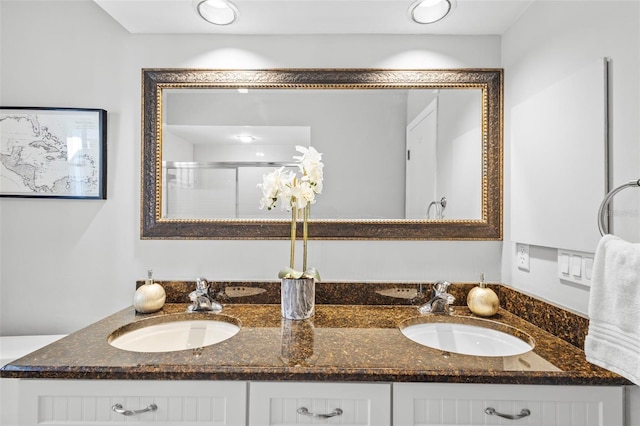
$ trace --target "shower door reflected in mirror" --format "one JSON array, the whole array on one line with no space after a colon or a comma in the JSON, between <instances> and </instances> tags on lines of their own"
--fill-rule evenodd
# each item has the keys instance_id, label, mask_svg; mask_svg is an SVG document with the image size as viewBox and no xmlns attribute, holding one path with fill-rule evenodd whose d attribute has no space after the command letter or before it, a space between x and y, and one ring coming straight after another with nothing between
<instances>
[{"instance_id":1,"label":"shower door reflected in mirror","mask_svg":"<svg viewBox=\"0 0 640 426\"><path fill-rule=\"evenodd\" d=\"M276 168L295 169L293 155L301 155L294 147L299 146L310 147L310 128L303 126L235 126L203 124L199 125L169 124L163 124L163 158L168 158L162 162L163 194L162 212L165 219L214 219L235 218L250 219L288 217L288 213L279 210L269 211L259 209L260 190L257 184L262 182L263 175Z\"/></svg>"}]
</instances>

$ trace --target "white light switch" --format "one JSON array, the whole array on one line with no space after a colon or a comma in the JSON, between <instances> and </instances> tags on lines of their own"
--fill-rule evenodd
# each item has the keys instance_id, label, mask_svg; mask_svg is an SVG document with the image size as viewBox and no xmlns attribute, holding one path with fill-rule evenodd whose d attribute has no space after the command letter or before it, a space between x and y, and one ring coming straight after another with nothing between
<instances>
[{"instance_id":1,"label":"white light switch","mask_svg":"<svg viewBox=\"0 0 640 426\"><path fill-rule=\"evenodd\" d=\"M562 253L561 255L560 253L560 262L559 260L560 266L560 270L562 274L569 275L570 270L569 265L569 255L567 254Z\"/></svg>"},{"instance_id":2,"label":"white light switch","mask_svg":"<svg viewBox=\"0 0 640 426\"><path fill-rule=\"evenodd\" d=\"M582 268L582 256L572 255L570 264L571 270L571 275L574 277L578 278L582 276L581 272Z\"/></svg>"},{"instance_id":3,"label":"white light switch","mask_svg":"<svg viewBox=\"0 0 640 426\"><path fill-rule=\"evenodd\" d=\"M593 259L593 258L586 257L584 263L585 277L588 281L592 279Z\"/></svg>"}]
</instances>

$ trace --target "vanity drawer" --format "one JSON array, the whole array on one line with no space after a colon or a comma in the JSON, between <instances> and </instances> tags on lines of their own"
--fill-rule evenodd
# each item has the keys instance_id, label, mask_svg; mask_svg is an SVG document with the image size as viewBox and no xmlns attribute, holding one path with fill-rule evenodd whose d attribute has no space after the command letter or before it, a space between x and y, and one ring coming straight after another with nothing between
<instances>
[{"instance_id":1,"label":"vanity drawer","mask_svg":"<svg viewBox=\"0 0 640 426\"><path fill-rule=\"evenodd\" d=\"M125 422L140 425L159 425L172 426L185 425L196 426L209 425L242 426L246 425L246 408L247 382L191 381L147 381L89 380L58 380L20 379L19 384L20 400L19 413L20 425L111 425ZM118 404L122 406L121 410L142 410L155 404L157 410L131 415L125 415L114 412L113 407Z\"/></svg>"},{"instance_id":2,"label":"vanity drawer","mask_svg":"<svg viewBox=\"0 0 640 426\"><path fill-rule=\"evenodd\" d=\"M437 384L401 383L394 384L393 395L394 404L393 409L394 425L411 426L415 425L428 426L486 425L549 426L623 426L623 387L522 385L460 384L435 383ZM522 417L518 419L509 419L501 417L497 413ZM486 413L492 409L496 411L492 414Z\"/></svg>"},{"instance_id":3,"label":"vanity drawer","mask_svg":"<svg viewBox=\"0 0 640 426\"><path fill-rule=\"evenodd\" d=\"M345 426L389 426L391 422L391 384L329 383L264 382L251 382L250 388L249 426L289 426L307 424L337 424ZM317 416L332 416L324 418Z\"/></svg>"}]
</instances>

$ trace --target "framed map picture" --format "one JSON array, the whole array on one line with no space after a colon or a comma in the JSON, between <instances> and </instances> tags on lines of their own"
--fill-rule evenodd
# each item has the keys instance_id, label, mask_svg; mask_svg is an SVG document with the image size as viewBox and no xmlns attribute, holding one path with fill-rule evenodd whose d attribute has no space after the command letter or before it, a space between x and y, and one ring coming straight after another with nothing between
<instances>
[{"instance_id":1,"label":"framed map picture","mask_svg":"<svg viewBox=\"0 0 640 426\"><path fill-rule=\"evenodd\" d=\"M18 107L0 107L0 197L65 198L106 199L106 166L107 162L106 147L107 111L100 109L44 108Z\"/></svg>"}]
</instances>

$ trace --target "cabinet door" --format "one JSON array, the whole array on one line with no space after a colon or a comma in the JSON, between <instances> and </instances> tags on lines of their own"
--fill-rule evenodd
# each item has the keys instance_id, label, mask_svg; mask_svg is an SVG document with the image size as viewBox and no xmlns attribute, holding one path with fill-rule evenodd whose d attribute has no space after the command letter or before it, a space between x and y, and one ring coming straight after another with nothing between
<instances>
[{"instance_id":1,"label":"cabinet door","mask_svg":"<svg viewBox=\"0 0 640 426\"><path fill-rule=\"evenodd\" d=\"M21 379L19 383L19 413L20 425L37 425L41 424L60 425L106 426L125 422L140 425L155 425L176 426L181 425L200 426L204 425L239 426L246 426L246 382L190 381L129 381L95 380L39 380ZM119 406L121 411L128 411L128 415L120 414L113 410L113 406ZM132 413L141 410L145 412Z\"/></svg>"},{"instance_id":2,"label":"cabinet door","mask_svg":"<svg viewBox=\"0 0 640 426\"><path fill-rule=\"evenodd\" d=\"M428 384L408 383L406 384L394 384L393 395L393 416L395 425L408 426L506 425L565 426L623 426L623 392L621 387L553 386L521 385L445 384ZM497 414L509 415L522 418L507 419Z\"/></svg>"},{"instance_id":3,"label":"cabinet door","mask_svg":"<svg viewBox=\"0 0 640 426\"><path fill-rule=\"evenodd\" d=\"M18 424L18 401L19 403L18 394L19 390L18 385L19 379L13 378L0 378L0 425L14 425Z\"/></svg>"},{"instance_id":4,"label":"cabinet door","mask_svg":"<svg viewBox=\"0 0 640 426\"><path fill-rule=\"evenodd\" d=\"M251 382L250 390L249 426L288 426L314 424L334 424L354 426L389 426L391 421L391 384L333 383Z\"/></svg>"}]
</instances>

